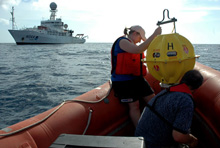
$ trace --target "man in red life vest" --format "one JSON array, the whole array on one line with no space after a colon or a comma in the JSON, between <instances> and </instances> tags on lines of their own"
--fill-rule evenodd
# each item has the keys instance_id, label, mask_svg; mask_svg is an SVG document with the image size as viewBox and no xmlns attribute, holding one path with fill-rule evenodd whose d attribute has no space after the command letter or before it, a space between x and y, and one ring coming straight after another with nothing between
<instances>
[{"instance_id":1,"label":"man in red life vest","mask_svg":"<svg viewBox=\"0 0 220 148\"><path fill-rule=\"evenodd\" d=\"M190 134L190 129L193 116L194 108L194 102L192 98L192 92L201 86L203 82L203 77L199 71L195 70L191 70L184 74L180 84L172 86L168 89L162 91L149 101L148 105L145 108L142 114L136 129L135 135L144 137L146 144L148 148L178 148L178 143L182 143L187 145L192 148L196 146L198 142L197 138Z\"/></svg>"}]
</instances>

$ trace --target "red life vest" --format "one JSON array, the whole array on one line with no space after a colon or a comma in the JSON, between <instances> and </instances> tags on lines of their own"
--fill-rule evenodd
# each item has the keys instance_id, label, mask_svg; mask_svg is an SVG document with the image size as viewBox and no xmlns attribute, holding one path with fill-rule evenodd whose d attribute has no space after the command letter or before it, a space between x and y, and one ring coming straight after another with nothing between
<instances>
[{"instance_id":1,"label":"red life vest","mask_svg":"<svg viewBox=\"0 0 220 148\"><path fill-rule=\"evenodd\" d=\"M176 85L170 87L169 90L171 92L181 92L189 94L192 96L192 94L188 86L184 83Z\"/></svg>"},{"instance_id":2,"label":"red life vest","mask_svg":"<svg viewBox=\"0 0 220 148\"><path fill-rule=\"evenodd\" d=\"M117 58L116 69L115 73L118 74L123 74L121 75L127 74L131 74L137 76L141 76L141 75L145 76L146 74L146 67L141 60L141 59L145 58L144 54L134 54L126 52L122 53L117 54Z\"/></svg>"},{"instance_id":3,"label":"red life vest","mask_svg":"<svg viewBox=\"0 0 220 148\"><path fill-rule=\"evenodd\" d=\"M112 47L111 53L112 59L112 74L115 69L115 74L122 75L128 75L141 76L145 76L146 74L146 67L141 60L141 59L145 58L145 57L144 53L140 54L135 54L126 52L118 53L117 56L112 56L114 55L115 45L117 41L118 40L116 40ZM115 61L114 58L116 58L116 64L113 62Z\"/></svg>"}]
</instances>

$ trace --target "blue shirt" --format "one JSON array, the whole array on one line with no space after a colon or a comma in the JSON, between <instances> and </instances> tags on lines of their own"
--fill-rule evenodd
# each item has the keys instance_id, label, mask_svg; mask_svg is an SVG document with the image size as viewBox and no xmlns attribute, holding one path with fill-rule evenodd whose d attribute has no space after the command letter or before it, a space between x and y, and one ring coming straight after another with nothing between
<instances>
[{"instance_id":1,"label":"blue shirt","mask_svg":"<svg viewBox=\"0 0 220 148\"><path fill-rule=\"evenodd\" d=\"M172 124L172 127L160 118L147 107L145 107L138 124L135 132L135 136L143 136L147 145L148 148L159 148L163 146L169 146L173 144L174 140L172 136L172 130L174 129L184 134L190 133L189 132L193 116L194 108L193 100L192 99L189 94L180 92L167 92L168 91L164 90L157 95L165 94L160 97L159 96L154 107L156 111ZM152 105L156 98L155 96L154 98L150 100L149 105Z\"/></svg>"}]
</instances>

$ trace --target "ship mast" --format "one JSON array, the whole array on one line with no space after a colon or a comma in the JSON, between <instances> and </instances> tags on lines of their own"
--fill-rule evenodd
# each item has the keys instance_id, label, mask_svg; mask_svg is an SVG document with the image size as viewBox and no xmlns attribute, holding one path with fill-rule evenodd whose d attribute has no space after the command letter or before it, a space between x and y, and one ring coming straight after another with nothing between
<instances>
[{"instance_id":1,"label":"ship mast","mask_svg":"<svg viewBox=\"0 0 220 148\"><path fill-rule=\"evenodd\" d=\"M14 11L14 7L12 7L12 13L11 11L12 19L11 17L12 25L12 30L16 29L15 28L15 22Z\"/></svg>"},{"instance_id":2,"label":"ship mast","mask_svg":"<svg viewBox=\"0 0 220 148\"><path fill-rule=\"evenodd\" d=\"M57 6L56 3L52 2L50 5L51 11L50 9L51 15L50 16L50 20L55 20L57 9L56 11Z\"/></svg>"}]
</instances>

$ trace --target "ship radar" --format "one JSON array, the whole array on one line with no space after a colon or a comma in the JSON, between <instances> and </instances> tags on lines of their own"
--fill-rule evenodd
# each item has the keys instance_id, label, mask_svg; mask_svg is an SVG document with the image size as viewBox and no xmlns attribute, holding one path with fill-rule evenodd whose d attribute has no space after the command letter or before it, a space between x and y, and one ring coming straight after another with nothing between
<instances>
[{"instance_id":1,"label":"ship radar","mask_svg":"<svg viewBox=\"0 0 220 148\"><path fill-rule=\"evenodd\" d=\"M57 9L56 11L57 5L55 2L51 2L53 3L50 3L50 9L51 7L50 13L51 11L50 20L55 20Z\"/></svg>"}]
</instances>

